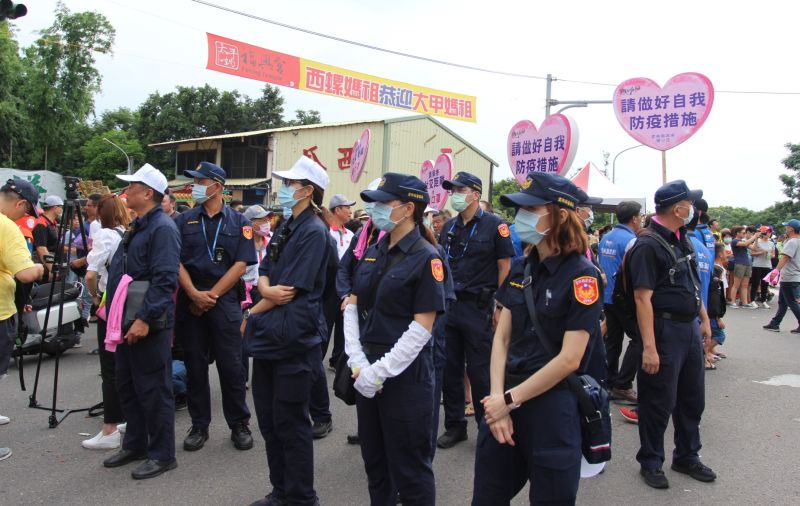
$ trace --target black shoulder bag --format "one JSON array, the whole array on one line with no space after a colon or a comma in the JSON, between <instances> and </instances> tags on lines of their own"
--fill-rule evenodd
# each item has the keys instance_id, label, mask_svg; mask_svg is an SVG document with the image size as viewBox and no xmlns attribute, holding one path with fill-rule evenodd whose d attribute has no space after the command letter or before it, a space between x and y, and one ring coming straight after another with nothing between
<instances>
[{"instance_id":1,"label":"black shoulder bag","mask_svg":"<svg viewBox=\"0 0 800 506\"><path fill-rule=\"evenodd\" d=\"M611 425L608 394L591 375L585 374L579 376L572 372L565 380L569 388L577 397L579 405L582 439L582 453L587 462L594 464L605 462L611 460ZM547 340L536 312L533 294L530 264L526 264L524 275L524 293L525 301L534 330L545 350L555 357L556 354Z\"/></svg>"},{"instance_id":2,"label":"black shoulder bag","mask_svg":"<svg viewBox=\"0 0 800 506\"><path fill-rule=\"evenodd\" d=\"M150 279L143 280L133 280L128 286L126 299L123 312L122 325L122 330L123 334L128 331L137 318L136 315L143 305L146 294L150 287ZM123 274L127 274L127 258L128 248L134 234L130 231L124 233L122 240L123 254ZM167 318L167 311L164 311L159 317L148 322L150 330L162 330L166 328Z\"/></svg>"},{"instance_id":3,"label":"black shoulder bag","mask_svg":"<svg viewBox=\"0 0 800 506\"><path fill-rule=\"evenodd\" d=\"M351 370L347 363L349 358L345 353L341 353L336 365L333 386L334 395L346 404L351 406L356 404L356 392L354 386L355 381L352 377ZM377 287L385 274L406 257L406 253L399 249L398 252L392 257L383 273L379 276L375 284L377 292ZM375 303L375 292L364 302L363 320L365 320ZM424 246L425 239L421 236L408 251L413 254Z\"/></svg>"}]
</instances>

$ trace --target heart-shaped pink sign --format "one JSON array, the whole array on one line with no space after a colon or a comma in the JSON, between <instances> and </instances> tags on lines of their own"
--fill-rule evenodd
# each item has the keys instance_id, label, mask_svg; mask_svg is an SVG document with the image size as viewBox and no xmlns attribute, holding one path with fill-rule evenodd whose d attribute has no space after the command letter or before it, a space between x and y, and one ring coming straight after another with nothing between
<instances>
[{"instance_id":1,"label":"heart-shaped pink sign","mask_svg":"<svg viewBox=\"0 0 800 506\"><path fill-rule=\"evenodd\" d=\"M521 120L513 126L508 136L507 145L510 169L519 184L523 184L530 172L547 172L561 175L569 169L576 152L578 143L578 131L575 122L564 114L554 114L547 117L539 129L529 120Z\"/></svg>"},{"instance_id":2,"label":"heart-shaped pink sign","mask_svg":"<svg viewBox=\"0 0 800 506\"><path fill-rule=\"evenodd\" d=\"M441 186L444 180L450 179L452 171L453 163L452 159L449 154L442 154L437 158L435 164L432 160L427 160L421 165L420 178L427 186L430 199L429 205L439 210L443 209L448 197L448 192Z\"/></svg>"},{"instance_id":3,"label":"heart-shaped pink sign","mask_svg":"<svg viewBox=\"0 0 800 506\"><path fill-rule=\"evenodd\" d=\"M357 182L364 168L367 157L371 133L369 129L365 129L360 137L353 146L351 153L351 157L350 178L353 183Z\"/></svg>"},{"instance_id":4,"label":"heart-shaped pink sign","mask_svg":"<svg viewBox=\"0 0 800 506\"><path fill-rule=\"evenodd\" d=\"M673 148L688 139L702 126L711 110L714 98L713 86L710 80L702 74L690 72L674 76L662 87L648 78L635 78L626 80L617 87L614 93L613 103L616 116L623 129L637 141L652 148L663 151Z\"/></svg>"}]
</instances>

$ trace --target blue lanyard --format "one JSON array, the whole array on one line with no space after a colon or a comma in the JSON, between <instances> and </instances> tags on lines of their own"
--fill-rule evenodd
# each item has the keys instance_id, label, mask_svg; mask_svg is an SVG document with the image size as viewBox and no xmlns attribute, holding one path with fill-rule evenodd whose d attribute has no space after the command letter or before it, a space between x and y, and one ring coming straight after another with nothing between
<instances>
[{"instance_id":1,"label":"blue lanyard","mask_svg":"<svg viewBox=\"0 0 800 506\"><path fill-rule=\"evenodd\" d=\"M206 244L208 254L211 261L215 263L214 256L213 252L216 248L218 237L224 218L224 216L221 216L214 237L213 244L209 247L205 223L203 215L201 217L201 222L203 230L203 233Z\"/></svg>"},{"instance_id":2,"label":"blue lanyard","mask_svg":"<svg viewBox=\"0 0 800 506\"><path fill-rule=\"evenodd\" d=\"M453 257L450 253L450 242L452 241L447 241L446 246L446 252L448 256L448 260L453 261L460 260L466 255L470 241L475 234L478 222L478 221L473 218L474 222L464 247L461 253L458 257ZM457 216L450 228L447 235L451 233L455 227L457 222L461 218ZM483 210L479 208L479 217L483 217Z\"/></svg>"}]
</instances>

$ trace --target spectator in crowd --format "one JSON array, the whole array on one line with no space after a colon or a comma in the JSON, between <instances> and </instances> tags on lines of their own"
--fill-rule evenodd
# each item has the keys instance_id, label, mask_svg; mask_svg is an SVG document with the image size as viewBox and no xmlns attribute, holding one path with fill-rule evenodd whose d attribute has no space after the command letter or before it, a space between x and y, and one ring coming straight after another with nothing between
<instances>
[{"instance_id":1,"label":"spectator in crowd","mask_svg":"<svg viewBox=\"0 0 800 506\"><path fill-rule=\"evenodd\" d=\"M46 257L54 254L59 241L58 232L58 221L63 211L64 202L61 198L55 195L49 195L42 204L42 213L40 214L32 231L33 235L34 259L37 263L42 263L45 267L45 280L55 280L52 272L53 264L47 261Z\"/></svg>"},{"instance_id":2,"label":"spectator in crowd","mask_svg":"<svg viewBox=\"0 0 800 506\"><path fill-rule=\"evenodd\" d=\"M726 261L724 245L717 242L714 253L714 269L709 290L707 310L711 327L711 338L704 341L705 346L706 370L712 370L716 369L715 361L717 357L726 358L725 354L716 350L716 346L724 344L726 337L726 328L723 319L727 307L725 297L727 282L725 265Z\"/></svg>"},{"instance_id":3,"label":"spectator in crowd","mask_svg":"<svg viewBox=\"0 0 800 506\"><path fill-rule=\"evenodd\" d=\"M27 213L34 217L37 216L38 191L27 181L10 179L0 190L0 380L7 374L17 333L17 309L14 303L15 299L16 281L27 284L43 277L44 269L42 265L33 263L24 236L15 223ZM3 446L0 450L0 461L10 457L12 450ZM0 425L9 423L9 417L0 415Z\"/></svg>"},{"instance_id":4,"label":"spectator in crowd","mask_svg":"<svg viewBox=\"0 0 800 506\"><path fill-rule=\"evenodd\" d=\"M336 245L338 258L340 261L348 249L354 236L353 232L343 226L352 216L351 209L355 202L340 194L336 194L331 199L328 207L331 213L329 225L330 235L334 238ZM334 370L337 362L344 349L344 340L342 316L342 311L336 311L336 318L334 328L328 330L333 332L333 347L329 361L329 367ZM342 300L330 299L326 304L336 305L337 309L341 304Z\"/></svg>"},{"instance_id":5,"label":"spectator in crowd","mask_svg":"<svg viewBox=\"0 0 800 506\"><path fill-rule=\"evenodd\" d=\"M734 267L733 272L733 281L730 296L729 305L734 308L739 308L739 307L751 309L759 307L755 304L750 302L750 279L752 275L752 261L749 249L760 236L752 234L743 226L736 226L731 229L732 237L731 246L733 254Z\"/></svg>"},{"instance_id":6,"label":"spectator in crowd","mask_svg":"<svg viewBox=\"0 0 800 506\"><path fill-rule=\"evenodd\" d=\"M129 217L126 207L119 198L112 194L105 194L98 203L99 215L102 227L95 232L92 249L87 256L86 290L90 295L93 304L99 307L108 284L108 268L129 224ZM107 350L104 343L107 331L107 321L99 318L97 326L97 340L102 382L101 387L104 411L103 427L96 437L82 441L83 448L102 450L120 447L121 436L117 426L125 421L116 386L115 353Z\"/></svg>"},{"instance_id":7,"label":"spectator in crowd","mask_svg":"<svg viewBox=\"0 0 800 506\"><path fill-rule=\"evenodd\" d=\"M750 299L754 304L768 310L769 306L767 302L769 293L768 284L763 278L773 269L772 260L776 255L775 245L770 236L769 226L762 226L758 229L759 234L755 243L751 251L753 264L750 293Z\"/></svg>"},{"instance_id":8,"label":"spectator in crowd","mask_svg":"<svg viewBox=\"0 0 800 506\"><path fill-rule=\"evenodd\" d=\"M711 231L715 238L718 243L722 240L719 228L720 224L719 225L719 220L715 219L710 219L708 223L709 230Z\"/></svg>"},{"instance_id":9,"label":"spectator in crowd","mask_svg":"<svg viewBox=\"0 0 800 506\"><path fill-rule=\"evenodd\" d=\"M787 239L783 246L780 259L776 268L780 273L780 281L778 309L770 322L762 328L779 333L779 326L786 313L787 309L791 310L798 322L798 327L790 332L794 334L800 334L800 296L800 239L798 239L800 231L800 220L792 219L785 223Z\"/></svg>"},{"instance_id":10,"label":"spectator in crowd","mask_svg":"<svg viewBox=\"0 0 800 506\"><path fill-rule=\"evenodd\" d=\"M435 235L438 237L441 232L442 226L446 222L448 218L446 213L442 211L438 211L437 213L434 213L431 219L431 225Z\"/></svg>"},{"instance_id":11,"label":"spectator in crowd","mask_svg":"<svg viewBox=\"0 0 800 506\"><path fill-rule=\"evenodd\" d=\"M481 209L485 212L490 213L494 213L492 204L488 201L484 200L480 200L479 203Z\"/></svg>"},{"instance_id":12,"label":"spectator in crowd","mask_svg":"<svg viewBox=\"0 0 800 506\"><path fill-rule=\"evenodd\" d=\"M161 204L163 210L167 216L173 219L177 218L180 214L176 209L177 199L173 193L168 189L166 194L165 194Z\"/></svg>"},{"instance_id":13,"label":"spectator in crowd","mask_svg":"<svg viewBox=\"0 0 800 506\"><path fill-rule=\"evenodd\" d=\"M624 201L617 204L616 213L618 223L611 231L604 235L599 248L599 262L607 279L604 294L604 308L607 329L605 343L607 358L607 383L611 398L634 403L638 402L637 394L633 387L633 382L641 360L641 344L631 332L632 328L626 318L615 308L612 297L616 280L615 276L620 268L629 243L635 239L636 233L642 226L641 205L634 201ZM621 365L619 363L626 327L631 338Z\"/></svg>"},{"instance_id":14,"label":"spectator in crowd","mask_svg":"<svg viewBox=\"0 0 800 506\"><path fill-rule=\"evenodd\" d=\"M236 211L241 213L243 209L243 202L240 200L234 199L230 201L229 206L232 210Z\"/></svg>"}]
</instances>

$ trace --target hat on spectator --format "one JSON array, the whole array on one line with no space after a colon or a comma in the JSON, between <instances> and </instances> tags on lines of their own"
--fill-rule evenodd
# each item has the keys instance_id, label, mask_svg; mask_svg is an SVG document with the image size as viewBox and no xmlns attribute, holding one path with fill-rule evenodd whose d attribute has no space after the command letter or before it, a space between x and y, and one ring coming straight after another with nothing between
<instances>
[{"instance_id":1,"label":"hat on spectator","mask_svg":"<svg viewBox=\"0 0 800 506\"><path fill-rule=\"evenodd\" d=\"M168 183L166 178L163 173L148 163L146 163L141 167L132 175L116 175L117 178L130 183L138 183L146 185L159 193L164 194L168 187Z\"/></svg>"},{"instance_id":2,"label":"hat on spectator","mask_svg":"<svg viewBox=\"0 0 800 506\"><path fill-rule=\"evenodd\" d=\"M790 227L796 232L800 232L800 220L796 219L792 219L787 222L783 223L782 225L786 227Z\"/></svg>"},{"instance_id":3,"label":"hat on spectator","mask_svg":"<svg viewBox=\"0 0 800 506\"><path fill-rule=\"evenodd\" d=\"M329 203L329 209L332 211L338 207L343 206L350 206L355 205L356 202L351 200L347 199L347 197L341 194L335 194L331 199Z\"/></svg>"},{"instance_id":4,"label":"hat on spectator","mask_svg":"<svg viewBox=\"0 0 800 506\"><path fill-rule=\"evenodd\" d=\"M264 218L268 216L269 214L262 206L258 205L252 205L247 208L243 214L247 219L251 220Z\"/></svg>"},{"instance_id":5,"label":"hat on spectator","mask_svg":"<svg viewBox=\"0 0 800 506\"><path fill-rule=\"evenodd\" d=\"M328 185L330 180L324 168L310 158L302 155L289 170L283 171L273 171L273 175L282 179L297 180L307 180L311 182L324 190Z\"/></svg>"},{"instance_id":6,"label":"hat on spectator","mask_svg":"<svg viewBox=\"0 0 800 506\"><path fill-rule=\"evenodd\" d=\"M30 207L29 212L33 217L38 217L37 209L39 194L35 187L30 182L20 179L9 179L6 183L0 190L2 192L11 192L16 194L20 197L28 202Z\"/></svg>"},{"instance_id":7,"label":"hat on spectator","mask_svg":"<svg viewBox=\"0 0 800 506\"><path fill-rule=\"evenodd\" d=\"M52 207L63 206L64 202L62 198L56 195L50 195L45 198L44 202L42 202L41 207L44 209Z\"/></svg>"}]
</instances>

